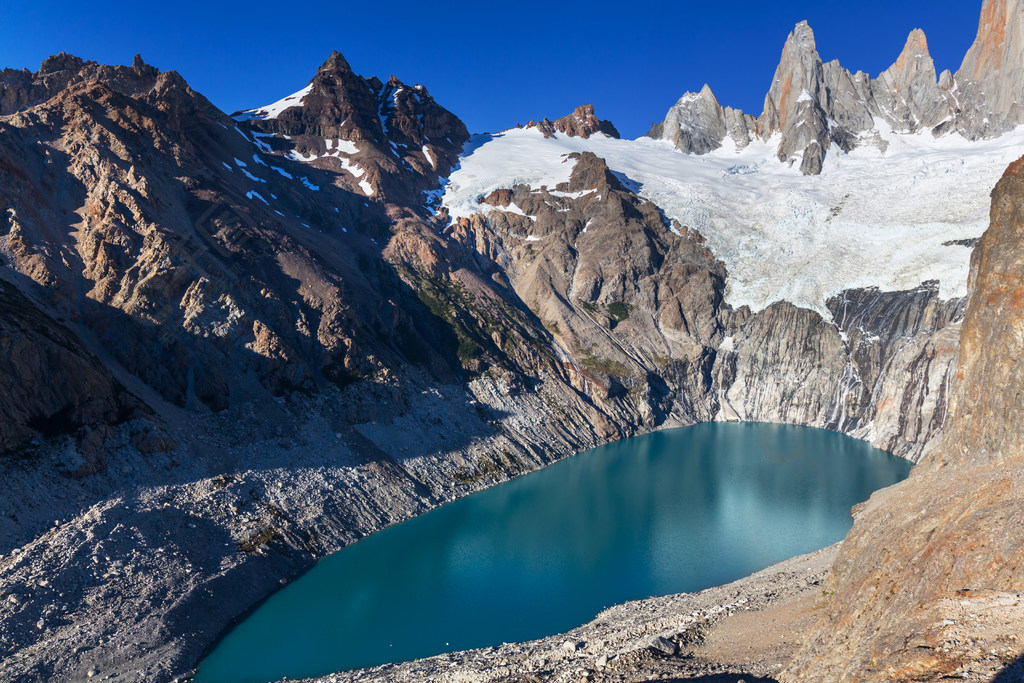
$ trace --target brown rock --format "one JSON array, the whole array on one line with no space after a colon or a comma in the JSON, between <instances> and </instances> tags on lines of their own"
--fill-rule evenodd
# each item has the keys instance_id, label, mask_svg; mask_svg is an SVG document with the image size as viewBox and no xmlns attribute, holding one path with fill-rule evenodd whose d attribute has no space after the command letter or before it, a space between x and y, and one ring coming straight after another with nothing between
<instances>
[{"instance_id":1,"label":"brown rock","mask_svg":"<svg viewBox=\"0 0 1024 683\"><path fill-rule=\"evenodd\" d=\"M950 648L937 639L947 602L966 597L965 588L1012 593L1024 589L1024 433L1024 403L1019 395L1024 382L1024 230L1024 162L1013 163L993 192L991 224L973 254L967 311L962 330L960 356L945 438L923 459L907 481L872 496L843 545L827 581L824 613L784 680L842 681L858 679L887 680L932 680L950 674L976 655L954 643ZM1020 625L1009 622L1007 635L1017 637Z\"/></svg>"},{"instance_id":2,"label":"brown rock","mask_svg":"<svg viewBox=\"0 0 1024 683\"><path fill-rule=\"evenodd\" d=\"M539 123L532 120L527 123L526 128L537 128L543 132L546 137L552 137L556 132L560 132L568 136L586 138L598 133L602 133L610 137L619 138L619 133L610 121L598 119L595 115L593 105L586 104L576 107L573 113L552 121L545 117ZM521 128L521 124L516 127Z\"/></svg>"},{"instance_id":3,"label":"brown rock","mask_svg":"<svg viewBox=\"0 0 1024 683\"><path fill-rule=\"evenodd\" d=\"M138 414L142 405L118 383L94 356L85 349L66 328L44 314L10 284L0 281L0 452L24 446L34 439L74 432L84 425L103 423L114 424ZM104 434L99 429L87 433L87 446L97 446L95 434Z\"/></svg>"}]
</instances>

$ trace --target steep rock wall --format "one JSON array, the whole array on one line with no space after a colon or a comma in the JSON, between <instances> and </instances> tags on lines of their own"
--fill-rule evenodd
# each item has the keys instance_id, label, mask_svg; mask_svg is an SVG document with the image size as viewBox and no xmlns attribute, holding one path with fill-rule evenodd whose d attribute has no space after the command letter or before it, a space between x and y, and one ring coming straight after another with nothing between
<instances>
[{"instance_id":1,"label":"steep rock wall","mask_svg":"<svg viewBox=\"0 0 1024 683\"><path fill-rule=\"evenodd\" d=\"M1020 531L1024 522L1024 406L1020 393L1024 375L1024 308L1024 162L1013 163L993 192L991 224L973 253L969 298L961 336L961 348L945 435L925 456L907 481L875 494L856 518L827 581L824 613L786 680L840 681L853 680L932 680L955 675L964 664L991 655L1019 655L1020 623L1015 619L992 628L984 649L973 639L956 638L949 606L963 604L968 612L998 612L1001 599L1014 606L1024 585L1024 546Z\"/></svg>"}]
</instances>

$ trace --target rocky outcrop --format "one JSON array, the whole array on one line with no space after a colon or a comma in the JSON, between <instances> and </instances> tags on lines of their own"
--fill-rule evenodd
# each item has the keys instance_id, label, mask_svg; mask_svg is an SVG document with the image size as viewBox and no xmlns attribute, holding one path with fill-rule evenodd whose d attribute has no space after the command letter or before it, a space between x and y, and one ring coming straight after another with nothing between
<instances>
[{"instance_id":1,"label":"rocky outcrop","mask_svg":"<svg viewBox=\"0 0 1024 683\"><path fill-rule=\"evenodd\" d=\"M523 185L498 190L479 201L496 209L458 221L451 237L499 265L520 298L544 324L577 374L576 385L593 397L601 409L626 424L654 425L667 418L685 423L714 419L765 421L813 425L850 433L912 460L941 432L947 404L947 387L956 356L963 301L941 301L936 282L908 291L849 290L829 301L830 318L782 301L755 313L745 308L734 310L724 303L725 268L710 252L700 235L675 223L667 223L656 207L636 196L597 156L588 153L568 158L575 163L569 182L552 190L534 190Z\"/></svg>"},{"instance_id":2,"label":"rocky outcrop","mask_svg":"<svg viewBox=\"0 0 1024 683\"><path fill-rule=\"evenodd\" d=\"M86 350L71 332L41 312L11 284L0 281L0 403L0 458L10 451L44 439L73 433L85 427L80 436L86 436L93 425L115 425L138 415L142 405L115 380L98 359Z\"/></svg>"},{"instance_id":3,"label":"rocky outcrop","mask_svg":"<svg viewBox=\"0 0 1024 683\"><path fill-rule=\"evenodd\" d=\"M159 71L144 62L140 55L136 55L132 67L101 65L63 52L45 60L38 71L4 69L0 74L0 116L11 114L45 102L73 84L98 81L118 92L131 96L145 94L154 87Z\"/></svg>"},{"instance_id":4,"label":"rocky outcrop","mask_svg":"<svg viewBox=\"0 0 1024 683\"><path fill-rule=\"evenodd\" d=\"M539 122L531 121L527 123L526 128L537 128L543 132L546 137L552 137L557 131L571 137L580 137L585 139L595 134L600 133L616 139L620 137L618 132L611 121L597 119L593 105L585 104L577 107L572 113L553 121L544 118Z\"/></svg>"},{"instance_id":5,"label":"rocky outcrop","mask_svg":"<svg viewBox=\"0 0 1024 683\"><path fill-rule=\"evenodd\" d=\"M859 513L826 583L825 611L786 680L932 680L957 676L974 661L1019 654L1019 617L998 619L1000 609L1018 604L1024 584L1020 570L1024 553L1019 531L1024 520L1024 503L1020 484L1024 471L1023 415L1018 393L1024 374L1021 328L1024 281L1024 162L1013 163L993 193L991 224L973 254L969 297L961 335L961 348L944 438L928 452L906 482L875 494ZM950 607L963 604L972 613L986 612L992 625L983 639L962 640L955 636L960 616Z\"/></svg>"},{"instance_id":6,"label":"rocky outcrop","mask_svg":"<svg viewBox=\"0 0 1024 683\"><path fill-rule=\"evenodd\" d=\"M916 130L922 128L933 128L951 117L950 97L948 91L948 73L945 77L947 87L943 88L937 76L933 61L929 52L926 37L922 30L914 29L908 37L905 47L895 62L871 82L871 94L878 111L884 115L895 130Z\"/></svg>"},{"instance_id":7,"label":"rocky outcrop","mask_svg":"<svg viewBox=\"0 0 1024 683\"><path fill-rule=\"evenodd\" d=\"M724 285L724 269L695 232L667 231L665 219L655 205L634 195L592 152L569 158L575 165L568 184L539 192L522 185L494 194L490 200L502 209L460 220L452 227L452 238L500 266L517 294L551 334L575 386L587 393L601 410L616 417L626 431L661 424L672 414L688 423L712 418L706 397L709 387L701 378L707 374L708 349L716 346L721 333L717 318ZM676 376L687 388L685 396L662 381L668 375Z\"/></svg>"},{"instance_id":8,"label":"rocky outcrop","mask_svg":"<svg viewBox=\"0 0 1024 683\"><path fill-rule=\"evenodd\" d=\"M789 36L783 49L782 57L765 101L764 111L758 121L758 130L769 136L781 131L782 137L777 154L781 161L799 160L800 170L806 174L820 173L829 138L825 113L819 104L824 95L822 62L817 52L813 33L806 22L801 22Z\"/></svg>"},{"instance_id":9,"label":"rocky outcrop","mask_svg":"<svg viewBox=\"0 0 1024 683\"><path fill-rule=\"evenodd\" d=\"M756 119L737 111L721 107L707 86L698 94L687 94L670 109L664 121L655 125L647 136L671 141L684 153L703 154L719 148L728 135L741 149L755 139L767 140L779 134L778 159L799 167L804 174L818 174L833 143L846 153L863 143L885 147L876 118L897 132L914 133L924 130L940 135L954 130L971 140L998 135L1024 121L1022 82L1024 70L1024 7L1019 0L985 0L977 38L955 76L947 71L937 76L924 32L914 28L897 60L875 79L862 72L852 73L835 61L822 65L811 29L805 21L797 25L787 40L761 115Z\"/></svg>"},{"instance_id":10,"label":"rocky outcrop","mask_svg":"<svg viewBox=\"0 0 1024 683\"><path fill-rule=\"evenodd\" d=\"M688 93L670 110L665 120L653 126L647 137L670 140L677 148L686 153L703 154L719 148L728 135L739 149L750 143L750 130L755 127L755 119L738 110L722 107L707 84L696 94Z\"/></svg>"},{"instance_id":11,"label":"rocky outcrop","mask_svg":"<svg viewBox=\"0 0 1024 683\"><path fill-rule=\"evenodd\" d=\"M845 341L850 361L844 372L845 385L837 395L842 397L842 408L825 425L871 441L881 448L913 460L917 458L923 448L940 434L946 416L949 384L955 369L964 303L962 299L947 301L940 300L937 282L927 282L916 289L902 292L882 292L875 289L847 291L829 300L828 307Z\"/></svg>"}]
</instances>

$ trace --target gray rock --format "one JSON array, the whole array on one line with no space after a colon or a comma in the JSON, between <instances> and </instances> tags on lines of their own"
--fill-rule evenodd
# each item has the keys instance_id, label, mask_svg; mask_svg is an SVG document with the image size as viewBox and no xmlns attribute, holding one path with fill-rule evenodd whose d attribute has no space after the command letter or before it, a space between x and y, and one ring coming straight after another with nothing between
<instances>
[{"instance_id":1,"label":"gray rock","mask_svg":"<svg viewBox=\"0 0 1024 683\"><path fill-rule=\"evenodd\" d=\"M934 64L929 52L925 35L921 29L915 29L909 34L906 45L896 62L871 83L872 95L879 114L885 117L894 129L900 131L914 132L922 128L931 128L952 116L953 112L947 97L939 87Z\"/></svg>"},{"instance_id":2,"label":"gray rock","mask_svg":"<svg viewBox=\"0 0 1024 683\"><path fill-rule=\"evenodd\" d=\"M709 86L705 85L698 93L688 92L674 105L663 123L655 124L648 136L672 141L681 152L700 155L708 153L718 149L727 135L732 135L738 146L744 146L750 142L750 136L741 113L731 110L728 117Z\"/></svg>"},{"instance_id":3,"label":"gray rock","mask_svg":"<svg viewBox=\"0 0 1024 683\"><path fill-rule=\"evenodd\" d=\"M655 636L648 642L648 648L661 654L671 656L677 654L678 650L678 644L674 641L663 636Z\"/></svg>"},{"instance_id":4,"label":"gray rock","mask_svg":"<svg viewBox=\"0 0 1024 683\"><path fill-rule=\"evenodd\" d=\"M702 154L718 149L729 135L740 149L756 138L764 140L781 133L777 155L781 161L799 165L804 174L818 174L832 142L847 153L863 143L886 149L875 123L876 118L883 120L897 132L912 133L930 129L936 136L956 130L969 139L996 136L1024 121L1024 0L984 0L977 38L955 76L947 71L937 76L923 30L912 30L898 59L875 79L862 72L852 73L835 61L822 65L811 28L805 21L797 25L787 39L761 115L756 119L740 111L722 107L707 85L699 94L687 93L649 133L649 137L671 141L684 153Z\"/></svg>"},{"instance_id":5,"label":"gray rock","mask_svg":"<svg viewBox=\"0 0 1024 683\"><path fill-rule=\"evenodd\" d=\"M801 170L806 174L819 174L829 142L826 114L821 106L824 96L824 78L822 62L816 48L813 32L806 21L798 24L790 34L783 49L782 57L765 102L764 111L758 121L758 130L767 136L780 131L783 138L777 150L780 161L799 161Z\"/></svg>"}]
</instances>

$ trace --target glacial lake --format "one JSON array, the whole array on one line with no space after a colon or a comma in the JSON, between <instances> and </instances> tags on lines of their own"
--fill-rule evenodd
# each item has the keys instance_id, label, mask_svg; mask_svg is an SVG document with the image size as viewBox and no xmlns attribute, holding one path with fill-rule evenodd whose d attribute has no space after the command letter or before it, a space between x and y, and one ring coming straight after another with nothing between
<instances>
[{"instance_id":1,"label":"glacial lake","mask_svg":"<svg viewBox=\"0 0 1024 683\"><path fill-rule=\"evenodd\" d=\"M842 539L852 525L850 507L910 474L910 463L844 435L812 428L750 423L711 423L628 439L573 456L547 468L456 501L372 535L323 560L302 577L275 594L223 638L198 669L196 683L236 683L306 677L558 634L587 622L605 607L634 599L694 591L730 582L793 556L823 548Z\"/></svg>"}]
</instances>

